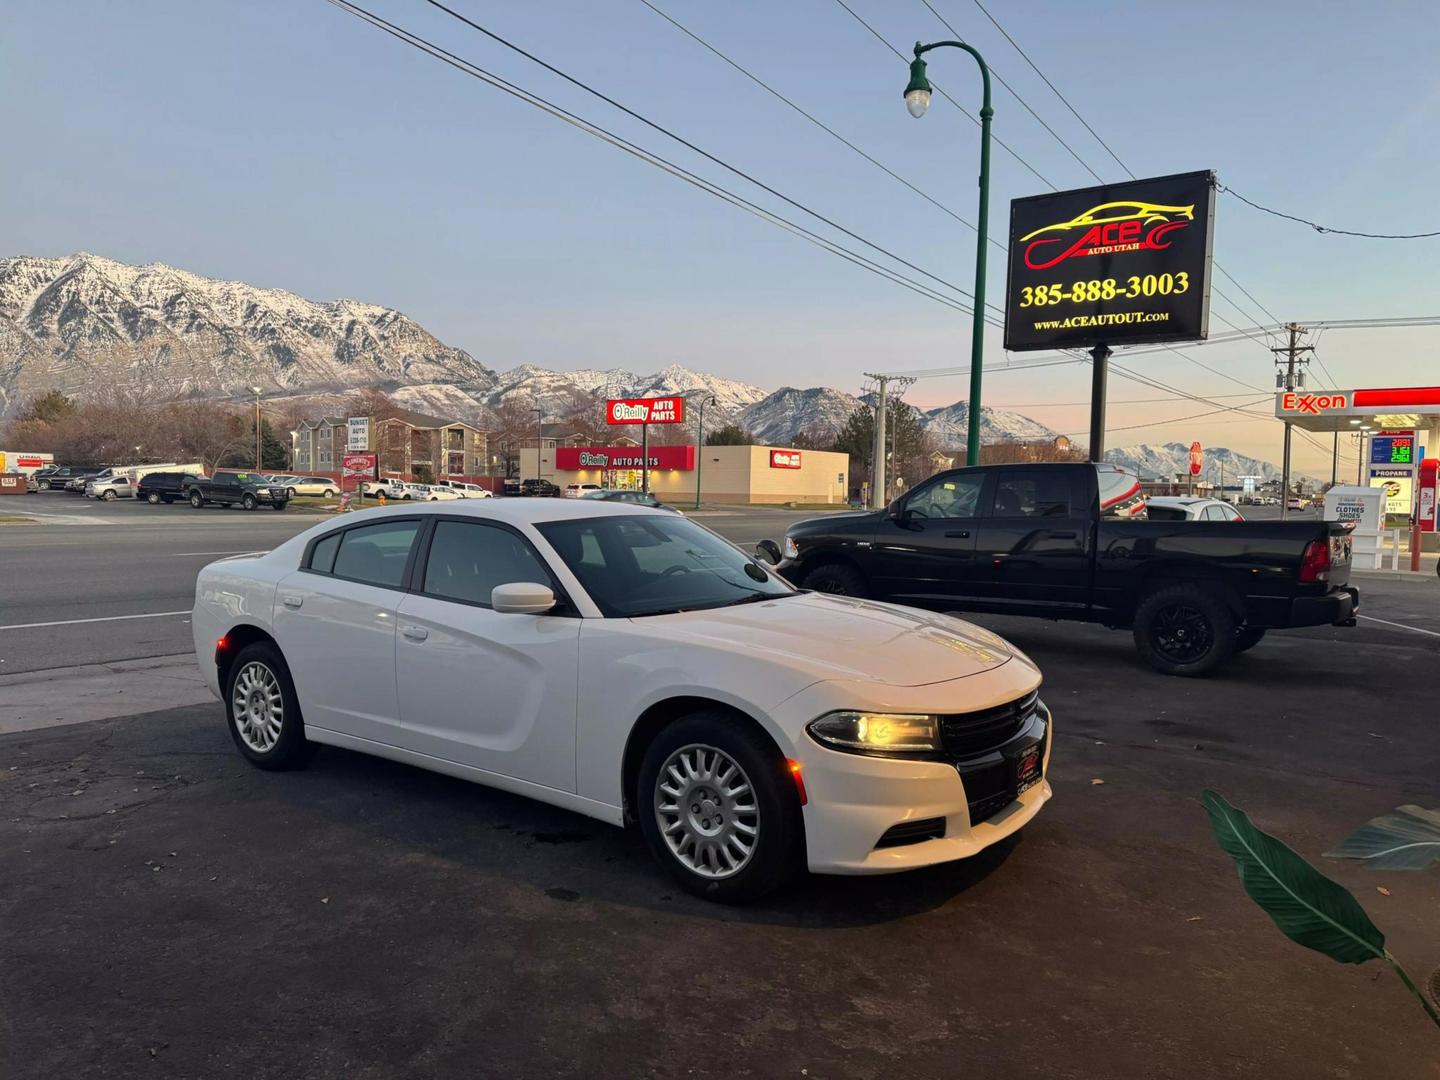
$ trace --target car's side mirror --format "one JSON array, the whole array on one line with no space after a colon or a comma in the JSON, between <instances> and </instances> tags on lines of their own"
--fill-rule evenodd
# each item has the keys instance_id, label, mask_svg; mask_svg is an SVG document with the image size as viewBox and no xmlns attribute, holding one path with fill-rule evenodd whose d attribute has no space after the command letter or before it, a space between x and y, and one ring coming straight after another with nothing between
<instances>
[{"instance_id":1,"label":"car's side mirror","mask_svg":"<svg viewBox=\"0 0 1440 1080\"><path fill-rule=\"evenodd\" d=\"M758 542L755 546L756 555L763 561L771 565L778 565L782 558L782 553L780 547L774 540L765 539Z\"/></svg>"},{"instance_id":2,"label":"car's side mirror","mask_svg":"<svg viewBox=\"0 0 1440 1080\"><path fill-rule=\"evenodd\" d=\"M491 605L495 612L503 614L542 614L552 609L556 603L556 598L552 589L546 585L530 582L519 582L499 585L492 588Z\"/></svg>"},{"instance_id":3,"label":"car's side mirror","mask_svg":"<svg viewBox=\"0 0 1440 1080\"><path fill-rule=\"evenodd\" d=\"M886 510L887 516L898 522L903 524L906 518L905 501L903 497L894 499L887 507Z\"/></svg>"}]
</instances>

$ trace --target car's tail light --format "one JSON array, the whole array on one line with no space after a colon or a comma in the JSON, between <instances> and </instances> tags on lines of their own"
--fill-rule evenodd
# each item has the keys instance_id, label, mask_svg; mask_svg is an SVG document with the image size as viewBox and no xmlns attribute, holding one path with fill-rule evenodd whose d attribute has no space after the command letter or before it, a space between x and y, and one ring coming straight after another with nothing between
<instances>
[{"instance_id":1,"label":"car's tail light","mask_svg":"<svg viewBox=\"0 0 1440 1080\"><path fill-rule=\"evenodd\" d=\"M1323 582L1327 580L1331 565L1330 550L1328 540L1315 540L1308 543L1302 555L1299 577L1299 581L1303 583Z\"/></svg>"}]
</instances>

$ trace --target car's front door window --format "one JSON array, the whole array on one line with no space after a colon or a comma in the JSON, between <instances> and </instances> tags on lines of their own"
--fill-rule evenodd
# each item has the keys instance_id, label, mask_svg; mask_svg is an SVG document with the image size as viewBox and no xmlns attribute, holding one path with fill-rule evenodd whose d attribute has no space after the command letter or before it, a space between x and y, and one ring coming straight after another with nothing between
<instances>
[{"instance_id":1,"label":"car's front door window","mask_svg":"<svg viewBox=\"0 0 1440 1080\"><path fill-rule=\"evenodd\" d=\"M940 519L963 519L976 517L980 496L984 482L983 474L964 474L946 478L939 478L911 495L903 505L907 516L925 520Z\"/></svg>"}]
</instances>

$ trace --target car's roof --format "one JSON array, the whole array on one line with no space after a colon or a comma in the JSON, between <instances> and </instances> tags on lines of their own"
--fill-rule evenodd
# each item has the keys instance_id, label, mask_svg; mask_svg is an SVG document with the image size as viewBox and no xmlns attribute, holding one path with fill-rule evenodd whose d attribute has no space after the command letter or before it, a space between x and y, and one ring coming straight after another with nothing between
<instances>
[{"instance_id":1,"label":"car's roof","mask_svg":"<svg viewBox=\"0 0 1440 1080\"><path fill-rule=\"evenodd\" d=\"M664 514L664 512L635 504L597 500L513 498L493 499L458 500L435 503L405 504L401 515L435 513L451 516L473 516L478 518L531 523L592 518L609 515ZM389 507L363 512L367 515L396 515L396 509ZM673 515L664 515L667 520Z\"/></svg>"},{"instance_id":2,"label":"car's roof","mask_svg":"<svg viewBox=\"0 0 1440 1080\"><path fill-rule=\"evenodd\" d=\"M1220 501L1212 498L1193 496L1152 496L1146 502L1174 506L1188 506L1211 503Z\"/></svg>"}]
</instances>

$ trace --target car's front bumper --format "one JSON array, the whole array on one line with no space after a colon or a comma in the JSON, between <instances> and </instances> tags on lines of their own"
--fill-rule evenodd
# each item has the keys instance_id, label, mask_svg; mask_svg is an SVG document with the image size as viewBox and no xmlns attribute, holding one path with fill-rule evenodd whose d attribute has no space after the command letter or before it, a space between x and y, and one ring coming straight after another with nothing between
<instances>
[{"instance_id":1,"label":"car's front bumper","mask_svg":"<svg viewBox=\"0 0 1440 1080\"><path fill-rule=\"evenodd\" d=\"M808 867L814 872L857 875L896 872L969 857L1025 827L1052 795L1048 780L1054 721L1042 705L1035 718L1004 744L976 757L959 760L913 760L846 753L817 746L804 757L803 774L808 801L804 808ZM1015 761L1037 743L1041 747L1042 769L1040 781L1019 794L1014 788ZM917 826L930 822L919 838L895 843L895 826Z\"/></svg>"}]
</instances>

